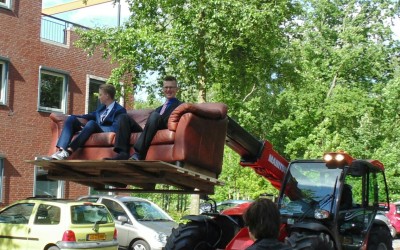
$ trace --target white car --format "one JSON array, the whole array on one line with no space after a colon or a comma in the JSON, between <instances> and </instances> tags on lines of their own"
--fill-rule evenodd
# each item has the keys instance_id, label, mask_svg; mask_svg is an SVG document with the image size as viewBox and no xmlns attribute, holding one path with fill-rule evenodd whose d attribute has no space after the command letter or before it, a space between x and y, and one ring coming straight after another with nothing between
<instances>
[{"instance_id":1,"label":"white car","mask_svg":"<svg viewBox=\"0 0 400 250\"><path fill-rule=\"evenodd\" d=\"M120 249L139 250L161 250L165 245L168 237L171 233L173 228L179 226L168 214L155 204L148 200L130 196L117 196L95 195L79 197L79 200L101 203L107 207L114 218L115 222L115 226L118 232L117 237Z\"/></svg>"}]
</instances>

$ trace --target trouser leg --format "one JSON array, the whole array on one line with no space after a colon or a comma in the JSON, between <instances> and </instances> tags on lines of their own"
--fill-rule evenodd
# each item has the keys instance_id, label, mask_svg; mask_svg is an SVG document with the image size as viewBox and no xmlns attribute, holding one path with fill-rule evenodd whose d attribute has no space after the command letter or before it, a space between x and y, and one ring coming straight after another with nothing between
<instances>
[{"instance_id":1,"label":"trouser leg","mask_svg":"<svg viewBox=\"0 0 400 250\"><path fill-rule=\"evenodd\" d=\"M67 149L68 145L69 145L74 134L82 129L82 124L75 115L70 115L66 120L63 127L61 134L59 138L56 146L59 148Z\"/></svg>"},{"instance_id":2,"label":"trouser leg","mask_svg":"<svg viewBox=\"0 0 400 250\"><path fill-rule=\"evenodd\" d=\"M151 144L153 138L159 129L161 117L159 113L155 112L152 112L149 117L147 121L143 131L134 145L135 152L137 152L140 156L140 160L144 160L146 158L147 152Z\"/></svg>"},{"instance_id":3,"label":"trouser leg","mask_svg":"<svg viewBox=\"0 0 400 250\"><path fill-rule=\"evenodd\" d=\"M118 153L124 152L129 154L130 143L130 139L132 130L132 118L130 118L128 114L124 114L119 116L118 121L118 129L116 132L114 151Z\"/></svg>"},{"instance_id":4,"label":"trouser leg","mask_svg":"<svg viewBox=\"0 0 400 250\"><path fill-rule=\"evenodd\" d=\"M103 130L101 128L95 121L91 120L92 121L88 121L76 138L70 143L69 147L74 151L79 147L83 145L93 133L96 133L103 132Z\"/></svg>"}]
</instances>

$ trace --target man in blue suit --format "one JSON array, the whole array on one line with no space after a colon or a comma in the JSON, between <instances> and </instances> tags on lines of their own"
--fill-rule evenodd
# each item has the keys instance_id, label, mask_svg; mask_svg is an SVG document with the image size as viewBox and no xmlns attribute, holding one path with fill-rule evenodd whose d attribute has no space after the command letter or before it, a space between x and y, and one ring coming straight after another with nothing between
<instances>
[{"instance_id":1,"label":"man in blue suit","mask_svg":"<svg viewBox=\"0 0 400 250\"><path fill-rule=\"evenodd\" d=\"M118 125L117 121L119 116L127 113L126 109L114 101L116 91L114 86L110 84L102 84L99 88L99 100L102 105L94 112L82 115L72 115L68 117L64 124L63 129L59 138L56 146L59 150L50 157L51 159L58 160L65 160L77 149L84 144L93 133L108 132L114 132L118 131ZM83 118L89 121L86 124L82 124L77 118ZM76 132L80 132L76 137L72 140L73 137Z\"/></svg>"}]
</instances>

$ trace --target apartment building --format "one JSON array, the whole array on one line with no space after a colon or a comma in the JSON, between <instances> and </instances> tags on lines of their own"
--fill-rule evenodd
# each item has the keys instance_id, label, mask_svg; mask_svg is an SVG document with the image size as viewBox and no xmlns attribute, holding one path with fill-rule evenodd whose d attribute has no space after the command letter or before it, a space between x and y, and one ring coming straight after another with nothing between
<instances>
[{"instance_id":1,"label":"apartment building","mask_svg":"<svg viewBox=\"0 0 400 250\"><path fill-rule=\"evenodd\" d=\"M0 0L0 122L1 126L0 139L0 208L17 200L31 196L44 195L49 195L66 198L75 198L81 195L88 194L90 188L76 183L46 179L46 171L25 161L36 157L49 154L50 140L50 120L49 116L53 111L68 114L80 114L95 110L98 101L94 93L98 91L98 86L106 81L113 67L110 62L102 59L99 52L90 57L81 49L75 47L74 43L78 38L74 30L78 25L48 16L42 15L42 1Z\"/></svg>"}]
</instances>

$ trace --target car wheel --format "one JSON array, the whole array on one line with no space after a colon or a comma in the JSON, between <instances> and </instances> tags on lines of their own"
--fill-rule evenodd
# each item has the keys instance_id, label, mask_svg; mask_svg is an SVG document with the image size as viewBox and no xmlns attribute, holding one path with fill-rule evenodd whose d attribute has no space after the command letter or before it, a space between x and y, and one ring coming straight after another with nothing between
<instances>
[{"instance_id":1,"label":"car wheel","mask_svg":"<svg viewBox=\"0 0 400 250\"><path fill-rule=\"evenodd\" d=\"M61 249L56 246L52 246L47 249L48 250L59 250Z\"/></svg>"},{"instance_id":2,"label":"car wheel","mask_svg":"<svg viewBox=\"0 0 400 250\"><path fill-rule=\"evenodd\" d=\"M393 250L392 242L392 238L388 229L384 227L380 226L382 227L373 227L371 230L368 242L368 249L371 250Z\"/></svg>"},{"instance_id":3,"label":"car wheel","mask_svg":"<svg viewBox=\"0 0 400 250\"><path fill-rule=\"evenodd\" d=\"M131 250L150 250L150 247L148 243L142 240L139 240L134 242L131 248Z\"/></svg>"}]
</instances>

